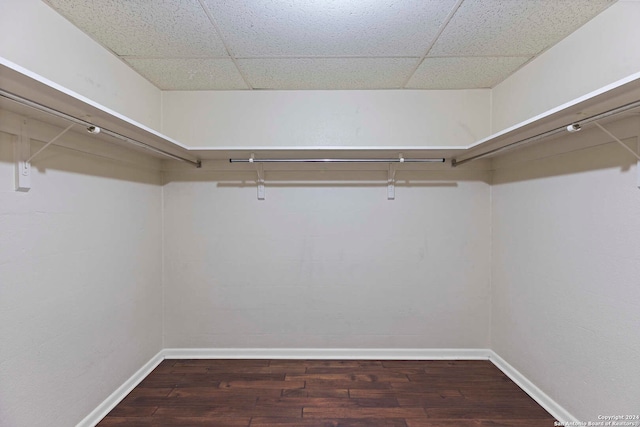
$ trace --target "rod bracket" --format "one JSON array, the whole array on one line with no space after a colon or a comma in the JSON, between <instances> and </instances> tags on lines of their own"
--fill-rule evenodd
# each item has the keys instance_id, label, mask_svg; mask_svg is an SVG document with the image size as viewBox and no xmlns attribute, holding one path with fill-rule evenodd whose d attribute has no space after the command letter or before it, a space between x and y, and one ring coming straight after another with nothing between
<instances>
[{"instance_id":1,"label":"rod bracket","mask_svg":"<svg viewBox=\"0 0 640 427\"><path fill-rule=\"evenodd\" d=\"M16 140L14 146L15 170L15 190L21 192L28 192L31 188L31 165L30 161L31 141L28 132L28 120L25 118L21 120L20 127L20 134L16 136Z\"/></svg>"},{"instance_id":2,"label":"rod bracket","mask_svg":"<svg viewBox=\"0 0 640 427\"><path fill-rule=\"evenodd\" d=\"M257 200L265 200L265 182L264 167L262 163L254 163L255 158L253 152L248 162L256 165L257 181L256 179L257 187Z\"/></svg>"},{"instance_id":3,"label":"rod bracket","mask_svg":"<svg viewBox=\"0 0 640 427\"><path fill-rule=\"evenodd\" d=\"M388 173L387 188L387 200L395 200L395 196L396 168L393 163L389 163ZM401 152L399 155L399 163L404 163L404 158Z\"/></svg>"}]
</instances>

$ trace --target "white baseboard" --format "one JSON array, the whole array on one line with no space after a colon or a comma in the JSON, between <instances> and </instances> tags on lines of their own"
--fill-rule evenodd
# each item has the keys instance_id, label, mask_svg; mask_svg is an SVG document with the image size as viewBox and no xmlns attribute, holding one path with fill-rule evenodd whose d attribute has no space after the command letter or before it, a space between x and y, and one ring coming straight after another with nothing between
<instances>
[{"instance_id":1,"label":"white baseboard","mask_svg":"<svg viewBox=\"0 0 640 427\"><path fill-rule=\"evenodd\" d=\"M553 399L546 394L527 378L493 351L489 350L490 354L489 360L523 390L541 406L559 421L565 424L572 423L578 423L573 425L580 425L578 419L571 414Z\"/></svg>"},{"instance_id":2,"label":"white baseboard","mask_svg":"<svg viewBox=\"0 0 640 427\"><path fill-rule=\"evenodd\" d=\"M164 358L173 359L308 359L379 360L488 360L492 352L487 349L345 349L293 348L228 348L224 349L208 348L169 348L162 351Z\"/></svg>"},{"instance_id":3,"label":"white baseboard","mask_svg":"<svg viewBox=\"0 0 640 427\"><path fill-rule=\"evenodd\" d=\"M143 380L148 375L164 360L163 351L161 351L150 360L137 371L99 405L88 415L83 420L78 423L76 427L94 427Z\"/></svg>"}]
</instances>

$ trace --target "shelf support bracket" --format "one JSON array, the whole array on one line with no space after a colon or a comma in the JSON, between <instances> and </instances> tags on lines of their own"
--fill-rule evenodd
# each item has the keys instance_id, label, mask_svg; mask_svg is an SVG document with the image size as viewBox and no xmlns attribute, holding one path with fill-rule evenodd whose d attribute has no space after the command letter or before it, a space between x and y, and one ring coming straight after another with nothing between
<instances>
[{"instance_id":1,"label":"shelf support bracket","mask_svg":"<svg viewBox=\"0 0 640 427\"><path fill-rule=\"evenodd\" d=\"M22 118L20 124L20 134L16 136L14 147L15 171L15 190L21 192L28 192L31 188L31 165L29 160L31 145L31 143L28 132L28 119Z\"/></svg>"},{"instance_id":2,"label":"shelf support bracket","mask_svg":"<svg viewBox=\"0 0 640 427\"><path fill-rule=\"evenodd\" d=\"M264 168L262 163L258 163L256 166L257 178L257 200L265 200L265 181ZM252 152L249 162L253 164L255 158Z\"/></svg>"},{"instance_id":3,"label":"shelf support bracket","mask_svg":"<svg viewBox=\"0 0 640 427\"><path fill-rule=\"evenodd\" d=\"M622 141L610 132L596 121L593 123L603 132L611 138L618 143L625 149L631 153L637 160L637 175L638 173L637 184L638 188L640 188L640 154L639 154ZM638 142L638 150L640 153L640 142Z\"/></svg>"},{"instance_id":4,"label":"shelf support bracket","mask_svg":"<svg viewBox=\"0 0 640 427\"><path fill-rule=\"evenodd\" d=\"M27 163L31 163L33 159L37 156L43 151L60 138L71 129L74 125L73 123L72 123L53 138L42 147L35 153L29 157L26 161Z\"/></svg>"},{"instance_id":5,"label":"shelf support bracket","mask_svg":"<svg viewBox=\"0 0 640 427\"><path fill-rule=\"evenodd\" d=\"M28 133L28 119L22 118L20 126L20 135L17 136L17 140L15 146L15 187L16 191L25 192L29 191L31 187L31 161L37 156L71 129L74 124L68 126L48 142L35 153L31 155L31 140Z\"/></svg>"}]
</instances>

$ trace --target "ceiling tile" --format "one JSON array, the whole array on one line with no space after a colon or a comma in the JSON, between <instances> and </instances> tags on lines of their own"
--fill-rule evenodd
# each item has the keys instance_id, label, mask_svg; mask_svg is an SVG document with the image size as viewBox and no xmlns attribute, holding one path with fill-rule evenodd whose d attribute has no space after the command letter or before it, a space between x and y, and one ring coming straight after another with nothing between
<instances>
[{"instance_id":1,"label":"ceiling tile","mask_svg":"<svg viewBox=\"0 0 640 427\"><path fill-rule=\"evenodd\" d=\"M430 52L430 56L478 56L485 55L500 56L533 55L554 44L578 28L614 2L614 0L465 0Z\"/></svg>"},{"instance_id":2,"label":"ceiling tile","mask_svg":"<svg viewBox=\"0 0 640 427\"><path fill-rule=\"evenodd\" d=\"M256 88L279 89L383 89L400 87L440 30L446 18L453 11L455 0L87 0L44 0L77 26L127 61L132 67L162 89L213 90L246 89L246 84L228 56L222 40L207 16L206 9L210 12L230 49ZM407 86L426 89L492 87L532 57L559 41L610 5L615 0L464 0Z\"/></svg>"},{"instance_id":3,"label":"ceiling tile","mask_svg":"<svg viewBox=\"0 0 640 427\"><path fill-rule=\"evenodd\" d=\"M408 83L406 88L419 89L455 89L488 88L492 87L503 80L527 61L530 57L448 57L446 58L426 58Z\"/></svg>"},{"instance_id":4,"label":"ceiling tile","mask_svg":"<svg viewBox=\"0 0 640 427\"><path fill-rule=\"evenodd\" d=\"M225 48L199 2L195 0L87 0L80 2L73 0L47 0L47 3L85 32L120 56L226 56Z\"/></svg>"},{"instance_id":5,"label":"ceiling tile","mask_svg":"<svg viewBox=\"0 0 640 427\"><path fill-rule=\"evenodd\" d=\"M303 1L281 0L205 0L233 54L238 57L273 56L422 56L454 4L456 0L360 0L356 1L338 0L311 0Z\"/></svg>"},{"instance_id":6,"label":"ceiling tile","mask_svg":"<svg viewBox=\"0 0 640 427\"><path fill-rule=\"evenodd\" d=\"M207 90L248 89L231 59L170 59L130 58L126 61L138 72L162 90Z\"/></svg>"},{"instance_id":7,"label":"ceiling tile","mask_svg":"<svg viewBox=\"0 0 640 427\"><path fill-rule=\"evenodd\" d=\"M239 64L251 84L258 89L373 89L400 88L416 64L417 59L399 58L314 58L310 59L238 59Z\"/></svg>"}]
</instances>

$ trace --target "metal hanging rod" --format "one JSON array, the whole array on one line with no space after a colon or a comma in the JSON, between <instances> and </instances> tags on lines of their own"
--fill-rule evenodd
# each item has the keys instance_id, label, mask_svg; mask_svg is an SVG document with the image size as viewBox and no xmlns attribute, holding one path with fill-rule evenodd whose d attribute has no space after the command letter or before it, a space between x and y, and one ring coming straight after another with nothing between
<instances>
[{"instance_id":1,"label":"metal hanging rod","mask_svg":"<svg viewBox=\"0 0 640 427\"><path fill-rule=\"evenodd\" d=\"M466 158L462 160L452 159L452 166L455 167L471 161L490 156L499 152L508 150L519 145L538 141L559 133L566 132L574 132L578 131L585 125L595 121L625 112L632 109L640 107L640 100L639 100L589 117L579 121L574 122L566 126L559 127L518 141L488 151L477 155Z\"/></svg>"},{"instance_id":2,"label":"metal hanging rod","mask_svg":"<svg viewBox=\"0 0 640 427\"><path fill-rule=\"evenodd\" d=\"M54 109L12 93L4 90L0 89L0 96L7 99L20 104L37 110L71 122L87 128L88 132L94 134L103 133L117 139L173 159L189 163L199 168L201 165L201 161L195 161L173 154L161 149L148 144L123 135L105 128L101 128L87 121Z\"/></svg>"},{"instance_id":3,"label":"metal hanging rod","mask_svg":"<svg viewBox=\"0 0 640 427\"><path fill-rule=\"evenodd\" d=\"M295 159L258 159L250 158L248 159L229 159L229 163L441 163L445 162L445 158L415 158L411 159L403 158L396 158L352 159L343 158L341 159L331 158L317 158Z\"/></svg>"}]
</instances>

